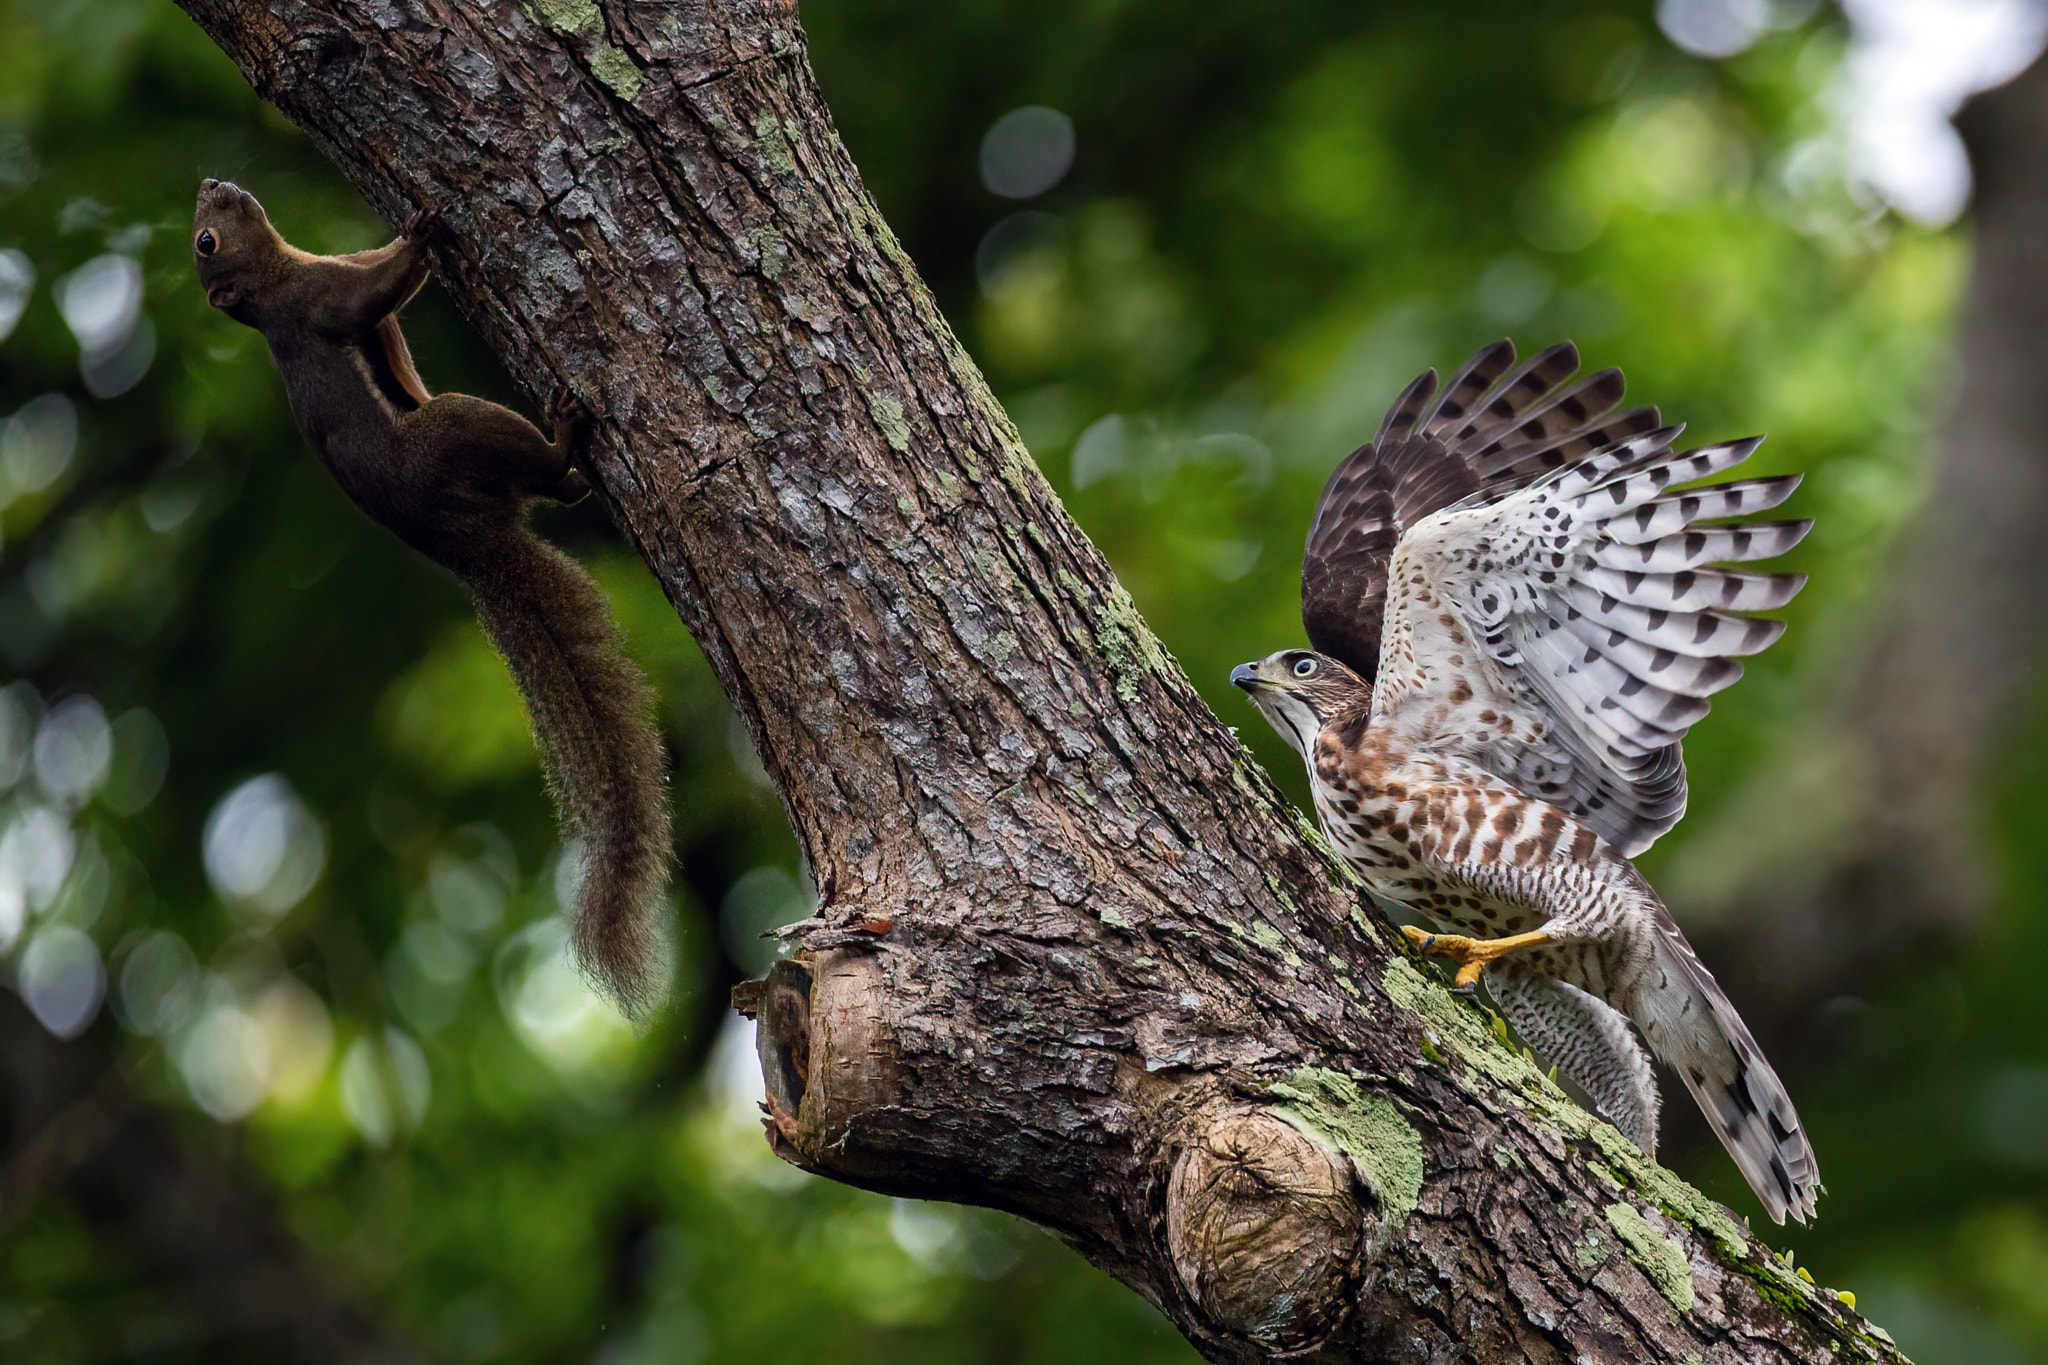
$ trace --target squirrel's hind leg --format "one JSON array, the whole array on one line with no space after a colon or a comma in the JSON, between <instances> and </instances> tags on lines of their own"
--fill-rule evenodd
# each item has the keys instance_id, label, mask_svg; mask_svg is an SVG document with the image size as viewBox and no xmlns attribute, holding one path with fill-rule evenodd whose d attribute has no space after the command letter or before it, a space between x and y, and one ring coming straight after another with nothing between
<instances>
[{"instance_id":1,"label":"squirrel's hind leg","mask_svg":"<svg viewBox=\"0 0 2048 1365\"><path fill-rule=\"evenodd\" d=\"M555 414L553 440L527 419L500 405L467 395L450 393L437 396L426 405L402 418L399 424L432 434L432 440L408 442L414 450L431 449L438 455L440 481L479 496L508 495L518 500L538 496L572 503L589 490L588 481L575 465L584 424L579 408L572 414Z\"/></svg>"}]
</instances>

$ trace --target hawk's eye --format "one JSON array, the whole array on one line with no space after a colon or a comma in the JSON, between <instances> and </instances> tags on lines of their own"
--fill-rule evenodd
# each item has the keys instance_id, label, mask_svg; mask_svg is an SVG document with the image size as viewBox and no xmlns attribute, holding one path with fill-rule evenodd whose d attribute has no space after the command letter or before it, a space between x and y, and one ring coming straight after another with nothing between
<instances>
[{"instance_id":1,"label":"hawk's eye","mask_svg":"<svg viewBox=\"0 0 2048 1365\"><path fill-rule=\"evenodd\" d=\"M217 241L211 229L200 231L195 240L195 248L200 256L211 256L217 248Z\"/></svg>"},{"instance_id":2,"label":"hawk's eye","mask_svg":"<svg viewBox=\"0 0 2048 1365\"><path fill-rule=\"evenodd\" d=\"M1313 658L1302 658L1293 665L1292 673L1299 678L1306 678L1314 676L1319 670L1319 663Z\"/></svg>"}]
</instances>

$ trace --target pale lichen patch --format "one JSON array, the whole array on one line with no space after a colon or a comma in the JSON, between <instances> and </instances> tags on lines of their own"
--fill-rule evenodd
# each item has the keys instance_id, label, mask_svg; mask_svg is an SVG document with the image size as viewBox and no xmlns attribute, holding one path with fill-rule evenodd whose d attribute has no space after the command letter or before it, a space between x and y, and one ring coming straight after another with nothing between
<instances>
[{"instance_id":1,"label":"pale lichen patch","mask_svg":"<svg viewBox=\"0 0 2048 1365\"><path fill-rule=\"evenodd\" d=\"M1509 1088L1523 1089L1533 1084L1545 1084L1540 1072L1522 1057L1497 1045L1471 1008L1428 979L1403 958L1395 958L1383 974L1382 983L1395 1004L1420 1016L1438 1044L1451 1043L1465 1063Z\"/></svg>"},{"instance_id":2,"label":"pale lichen patch","mask_svg":"<svg viewBox=\"0 0 2048 1365\"><path fill-rule=\"evenodd\" d=\"M773 227L764 225L742 232L737 240L742 252L756 260L763 276L772 281L777 279L787 267L790 257L788 245L780 232Z\"/></svg>"},{"instance_id":3,"label":"pale lichen patch","mask_svg":"<svg viewBox=\"0 0 2048 1365\"><path fill-rule=\"evenodd\" d=\"M623 50L608 44L600 47L591 60L592 73L605 86L629 102L639 95L643 82L639 69Z\"/></svg>"},{"instance_id":4,"label":"pale lichen patch","mask_svg":"<svg viewBox=\"0 0 2048 1365\"><path fill-rule=\"evenodd\" d=\"M1138 612L1134 603L1122 585L1113 583L1103 602L1094 613L1097 638L1110 669L1119 699L1126 703L1134 702L1143 674L1166 672L1170 666L1167 655Z\"/></svg>"},{"instance_id":5,"label":"pale lichen patch","mask_svg":"<svg viewBox=\"0 0 2048 1365\"><path fill-rule=\"evenodd\" d=\"M1680 1314L1690 1311L1695 1300L1690 1262L1681 1243L1657 1232L1642 1214L1631 1205L1616 1203L1607 1206L1604 1212L1608 1222L1620 1237L1629 1257Z\"/></svg>"},{"instance_id":6,"label":"pale lichen patch","mask_svg":"<svg viewBox=\"0 0 2048 1365\"><path fill-rule=\"evenodd\" d=\"M884 394L869 393L868 398L869 410L889 445L899 452L907 451L910 440L910 430L902 403L895 398Z\"/></svg>"},{"instance_id":7,"label":"pale lichen patch","mask_svg":"<svg viewBox=\"0 0 2048 1365\"><path fill-rule=\"evenodd\" d=\"M1627 1181L1666 1212L1713 1238L1730 1259L1748 1254L1749 1239L1739 1223L1723 1208L1647 1156L1610 1125L1588 1118L1582 1132L1574 1134L1591 1140L1618 1182Z\"/></svg>"},{"instance_id":8,"label":"pale lichen patch","mask_svg":"<svg viewBox=\"0 0 2048 1365\"><path fill-rule=\"evenodd\" d=\"M593 29L601 25L601 14L593 0L529 0L528 13L541 25L557 32L576 33Z\"/></svg>"},{"instance_id":9,"label":"pale lichen patch","mask_svg":"<svg viewBox=\"0 0 2048 1365\"><path fill-rule=\"evenodd\" d=\"M764 110L756 120L754 130L764 162L771 171L779 175L793 174L796 169L794 155L779 120L774 113Z\"/></svg>"},{"instance_id":10,"label":"pale lichen patch","mask_svg":"<svg viewBox=\"0 0 2048 1365\"><path fill-rule=\"evenodd\" d=\"M1321 1068L1302 1067L1287 1081L1274 1083L1271 1093L1292 1103L1275 1105L1274 1112L1309 1136L1348 1156L1370 1185L1381 1206L1383 1218L1389 1230L1400 1227L1414 1211L1425 1179L1425 1153L1420 1135L1387 1098L1362 1091L1353 1078Z\"/></svg>"}]
</instances>

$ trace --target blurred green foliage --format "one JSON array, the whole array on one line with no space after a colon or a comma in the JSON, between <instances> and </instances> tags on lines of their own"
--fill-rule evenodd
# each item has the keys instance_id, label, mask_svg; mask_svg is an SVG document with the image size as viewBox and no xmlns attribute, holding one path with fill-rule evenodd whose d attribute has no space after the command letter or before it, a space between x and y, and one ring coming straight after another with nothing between
<instances>
[{"instance_id":1,"label":"blurred green foliage","mask_svg":"<svg viewBox=\"0 0 2048 1365\"><path fill-rule=\"evenodd\" d=\"M276 1188L284 1220L403 1333L458 1361L1125 1362L1194 1358L1144 1304L1026 1226L978 1211L890 1202L796 1175L771 1159L750 1113L759 1085L726 992L771 955L759 935L808 904L781 810L707 671L646 574L588 508L552 517L547 529L595 565L659 690L676 766L680 1011L638 1040L563 965L555 834L516 697L452 583L360 518L301 447L258 337L207 311L185 245L196 180L216 174L253 186L295 244L324 253L380 243L391 232L177 10L145 0L0 0L0 668L0 965L55 1028L111 1011L132 1083ZM1717 63L1677 52L1640 5L1394 4L846 0L806 7L814 64L868 183L1069 505L1202 690L1297 796L1297 765L1223 681L1231 664L1296 640L1297 549L1320 482L1412 374L1511 333L1529 350L1567 335L1709 441L1768 430L1758 472L1810 471L1795 512L1821 519L1796 564L1814 575L1785 642L1760 659L1689 745L1696 811L1708 815L1804 722L1874 614L1890 547L1922 495L1968 253L1960 235L1908 229L1850 192L1827 94L1847 39L1825 12ZM1765 1039L1800 1097L1831 1186L1817 1229L1778 1238L1914 1350L1975 1363L2048 1355L2048 1074L2030 959L2043 945L2045 707L2002 773L2005 905L1981 945L1831 1004L1797 1034ZM0 1358L33 1362L201 1358L203 1336L141 1342L139 1323L176 1321L174 1294L49 1200L0 1214ZM432 290L407 321L427 382L529 407ZM984 134L1020 107L1057 110L1073 146L1040 145L1050 181L1019 199L983 187ZM1666 1151L1715 1195L1752 1207L1715 1147Z\"/></svg>"}]
</instances>

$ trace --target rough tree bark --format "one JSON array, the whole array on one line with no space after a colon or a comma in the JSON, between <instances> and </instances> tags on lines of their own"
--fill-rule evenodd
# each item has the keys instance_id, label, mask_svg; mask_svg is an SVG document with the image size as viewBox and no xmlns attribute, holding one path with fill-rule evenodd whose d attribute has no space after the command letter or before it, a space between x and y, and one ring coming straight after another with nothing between
<instances>
[{"instance_id":1,"label":"rough tree bark","mask_svg":"<svg viewBox=\"0 0 2048 1365\"><path fill-rule=\"evenodd\" d=\"M452 231L438 271L508 365L535 393L565 381L599 417L603 493L709 658L780 788L823 903L753 1003L762 1013L767 1084L789 1114L777 1150L806 1169L876 1190L1004 1208L1042 1224L1159 1305L1210 1360L1893 1361L1889 1340L1765 1249L1738 1220L1647 1161L1495 1039L1488 1017L1408 962L1158 644L1099 556L1059 506L867 196L818 96L792 8L759 0L642 4L180 0L270 100L308 131L395 222L414 206L437 207Z\"/></svg>"}]
</instances>

